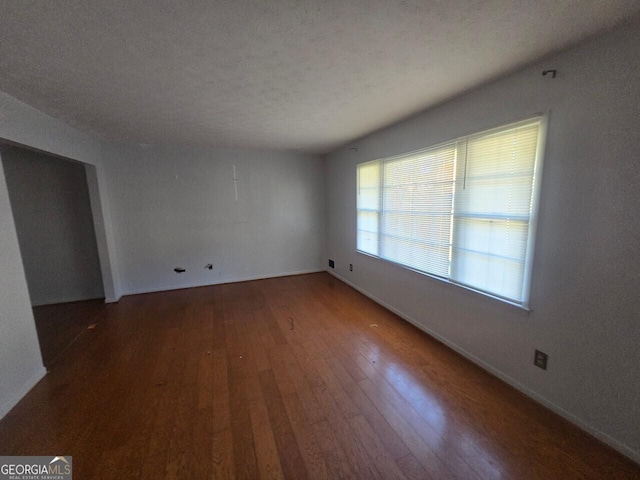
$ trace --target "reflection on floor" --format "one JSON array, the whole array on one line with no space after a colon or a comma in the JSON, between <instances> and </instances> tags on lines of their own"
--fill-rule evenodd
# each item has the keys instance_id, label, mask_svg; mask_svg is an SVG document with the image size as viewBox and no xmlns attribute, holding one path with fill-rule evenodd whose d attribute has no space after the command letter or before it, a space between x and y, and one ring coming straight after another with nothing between
<instances>
[{"instance_id":1,"label":"reflection on floor","mask_svg":"<svg viewBox=\"0 0 640 480\"><path fill-rule=\"evenodd\" d=\"M92 325L98 322L105 311L106 306L103 299L90 300L34 307L33 311L44 365L49 370L53 365L78 337Z\"/></svg>"}]
</instances>

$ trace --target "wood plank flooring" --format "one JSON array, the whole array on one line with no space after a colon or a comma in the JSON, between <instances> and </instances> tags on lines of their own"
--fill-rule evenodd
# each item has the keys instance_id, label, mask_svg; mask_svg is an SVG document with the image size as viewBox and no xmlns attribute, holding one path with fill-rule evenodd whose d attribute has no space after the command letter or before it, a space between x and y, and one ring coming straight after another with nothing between
<instances>
[{"instance_id":1,"label":"wood plank flooring","mask_svg":"<svg viewBox=\"0 0 640 480\"><path fill-rule=\"evenodd\" d=\"M33 308L33 312L43 360L45 367L51 368L55 362L80 335L86 332L88 327L98 321L106 308L103 299L90 300L50 305L37 306Z\"/></svg>"},{"instance_id":2,"label":"wood plank flooring","mask_svg":"<svg viewBox=\"0 0 640 480\"><path fill-rule=\"evenodd\" d=\"M494 480L501 479L640 479L640 467L555 415L326 273L322 273L127 297L106 308L96 328L83 333L54 364L49 373L0 423L0 455L72 455L76 479L194 479L321 478Z\"/></svg>"}]
</instances>

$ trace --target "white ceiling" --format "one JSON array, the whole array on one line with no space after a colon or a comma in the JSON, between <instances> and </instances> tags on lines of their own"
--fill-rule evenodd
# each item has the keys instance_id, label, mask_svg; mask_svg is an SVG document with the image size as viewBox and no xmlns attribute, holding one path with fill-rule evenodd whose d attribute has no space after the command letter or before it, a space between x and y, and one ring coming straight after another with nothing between
<instances>
[{"instance_id":1,"label":"white ceiling","mask_svg":"<svg viewBox=\"0 0 640 480\"><path fill-rule=\"evenodd\" d=\"M324 152L488 81L640 13L639 0L465 0L255 0L183 1L137 0L60 0L38 1L0 0L0 90L76 127L106 139L128 142Z\"/></svg>"}]
</instances>

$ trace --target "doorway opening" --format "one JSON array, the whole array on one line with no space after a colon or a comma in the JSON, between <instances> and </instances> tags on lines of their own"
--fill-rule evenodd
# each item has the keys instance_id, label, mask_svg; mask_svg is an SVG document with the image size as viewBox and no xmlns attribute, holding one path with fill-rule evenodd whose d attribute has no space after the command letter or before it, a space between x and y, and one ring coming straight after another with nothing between
<instances>
[{"instance_id":1,"label":"doorway opening","mask_svg":"<svg viewBox=\"0 0 640 480\"><path fill-rule=\"evenodd\" d=\"M49 369L81 334L98 321L105 311L105 296L85 164L12 145L2 145L2 162L33 311L44 365Z\"/></svg>"}]
</instances>

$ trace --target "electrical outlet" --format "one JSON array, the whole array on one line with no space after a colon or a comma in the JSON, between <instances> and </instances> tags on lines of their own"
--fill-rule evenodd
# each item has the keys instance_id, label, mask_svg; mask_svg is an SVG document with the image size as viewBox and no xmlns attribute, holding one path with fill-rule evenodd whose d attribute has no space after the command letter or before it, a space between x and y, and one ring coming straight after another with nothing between
<instances>
[{"instance_id":1,"label":"electrical outlet","mask_svg":"<svg viewBox=\"0 0 640 480\"><path fill-rule=\"evenodd\" d=\"M328 262L329 267L331 268L335 268L335 264L334 260L329 259Z\"/></svg>"},{"instance_id":2,"label":"electrical outlet","mask_svg":"<svg viewBox=\"0 0 640 480\"><path fill-rule=\"evenodd\" d=\"M534 361L534 365L546 371L547 367L548 355L545 353L538 350L535 350Z\"/></svg>"},{"instance_id":3,"label":"electrical outlet","mask_svg":"<svg viewBox=\"0 0 640 480\"><path fill-rule=\"evenodd\" d=\"M353 264L349 264L349 271L353 271Z\"/></svg>"}]
</instances>

